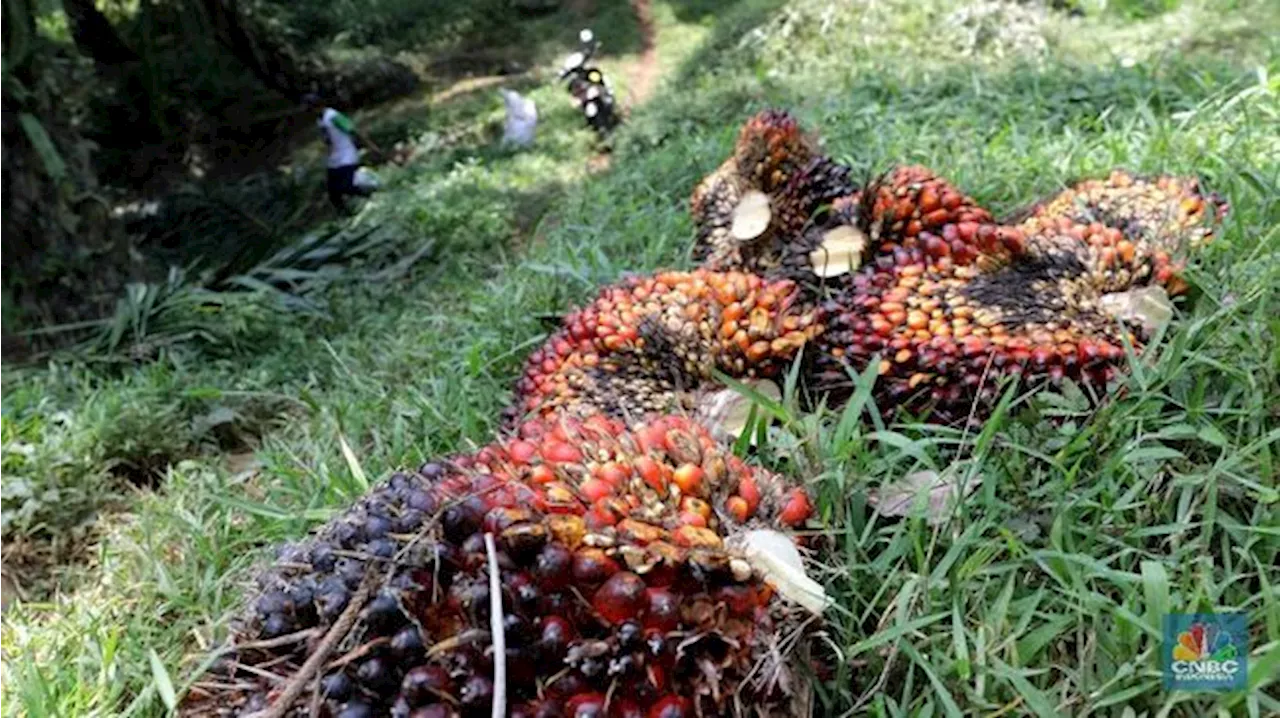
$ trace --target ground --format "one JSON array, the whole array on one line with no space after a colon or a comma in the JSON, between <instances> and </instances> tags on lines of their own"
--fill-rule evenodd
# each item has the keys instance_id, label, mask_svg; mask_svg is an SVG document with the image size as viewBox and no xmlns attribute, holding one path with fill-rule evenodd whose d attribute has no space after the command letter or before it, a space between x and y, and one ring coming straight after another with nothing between
<instances>
[{"instance_id":1,"label":"ground","mask_svg":"<svg viewBox=\"0 0 1280 718\"><path fill-rule=\"evenodd\" d=\"M688 191L726 154L740 120L767 104L789 107L825 137L827 149L865 174L910 161L931 166L1001 212L1111 168L1200 175L1233 206L1219 239L1196 258L1174 322L1107 404L1092 410L1072 394L1020 396L974 434L884 421L874 407L856 401L842 413L802 415L783 402L783 429L752 458L806 479L816 491L832 545L815 574L837 600L828 641L842 658L817 693L823 716L862 710L878 715L1276 715L1280 645L1278 466L1280 226L1280 15L1263 0L1083 3L1085 17L953 0L855 2L653 2L658 75L616 139L608 171L591 173L594 140L546 73L512 78L513 88L532 92L543 117L536 146L522 153L495 147L502 107L491 87L399 103L358 117L387 135L409 136L422 152L404 167L383 169L386 186L351 223L377 229L394 262L357 261L334 270L307 296L321 311L256 297L203 320L227 339L191 347L179 342L130 358L62 356L39 367L6 367L4 375L5 594L25 593L3 616L4 715L162 714L218 640L253 568L277 542L299 538L388 472L490 437L521 360L548 330L545 323L623 272L688 264ZM1251 623L1250 692L1223 696L1163 692L1157 658L1164 612L1245 610ZM883 517L867 506L868 491L922 468L981 478L981 486L946 525ZM599 3L596 33L619 53L605 59L623 98L651 81L631 70L646 52L626 3Z\"/></svg>"}]
</instances>

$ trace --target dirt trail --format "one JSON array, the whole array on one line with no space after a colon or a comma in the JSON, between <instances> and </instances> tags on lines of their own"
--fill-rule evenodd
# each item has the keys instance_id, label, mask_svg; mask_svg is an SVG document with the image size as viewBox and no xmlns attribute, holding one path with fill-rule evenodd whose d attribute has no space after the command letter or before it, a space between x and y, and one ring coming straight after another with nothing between
<instances>
[{"instance_id":1,"label":"dirt trail","mask_svg":"<svg viewBox=\"0 0 1280 718\"><path fill-rule=\"evenodd\" d=\"M659 70L657 54L657 35L652 16L651 0L631 0L631 6L636 16L642 39L642 52L636 66L630 70L631 79L628 106L634 107L647 101L654 91Z\"/></svg>"}]
</instances>

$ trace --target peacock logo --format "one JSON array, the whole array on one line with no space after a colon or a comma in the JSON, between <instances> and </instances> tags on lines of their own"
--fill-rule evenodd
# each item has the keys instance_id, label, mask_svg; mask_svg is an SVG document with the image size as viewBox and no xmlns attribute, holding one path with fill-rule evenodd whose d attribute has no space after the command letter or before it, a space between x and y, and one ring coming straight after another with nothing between
<instances>
[{"instance_id":1,"label":"peacock logo","mask_svg":"<svg viewBox=\"0 0 1280 718\"><path fill-rule=\"evenodd\" d=\"M1244 614L1170 614L1165 617L1163 654L1164 684L1168 690L1211 691L1225 691L1243 689L1247 684L1247 626Z\"/></svg>"},{"instance_id":2,"label":"peacock logo","mask_svg":"<svg viewBox=\"0 0 1280 718\"><path fill-rule=\"evenodd\" d=\"M1181 632L1173 649L1173 661L1183 662L1207 660L1216 661L1227 661L1237 657L1237 650L1229 634L1222 631L1219 625L1196 622L1186 631Z\"/></svg>"}]
</instances>

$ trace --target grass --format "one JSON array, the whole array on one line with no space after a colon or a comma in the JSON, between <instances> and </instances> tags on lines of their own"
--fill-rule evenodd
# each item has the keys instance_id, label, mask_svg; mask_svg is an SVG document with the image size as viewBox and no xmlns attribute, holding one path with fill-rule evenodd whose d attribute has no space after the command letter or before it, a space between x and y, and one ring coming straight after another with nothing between
<instances>
[{"instance_id":1,"label":"grass","mask_svg":"<svg viewBox=\"0 0 1280 718\"><path fill-rule=\"evenodd\" d=\"M911 161L930 165L994 208L1005 212L1081 177L1122 165L1143 172L1198 173L1233 206L1222 235L1192 263L1193 293L1168 331L1137 361L1114 400L1092 410L1073 394L1016 396L976 434L882 420L875 407L858 400L841 411L802 415L786 400L783 426L756 458L812 482L833 542L820 575L838 602L829 627L837 675L819 688L821 714L926 715L1276 715L1280 643L1278 469L1280 222L1279 16L1266 2L1209 0L1092 7L1084 20L1044 19L1045 53L1011 55L989 45L959 57L952 0L858 4L748 0L738 4L658 3L664 84L619 136L610 171L589 176L590 138L553 84L532 90L544 117L534 150L510 153L489 144L501 105L489 92L463 96L421 118L413 103L362 119L438 142L422 161L384 174L389 185L354 222L389 227L407 257L431 242L431 253L394 273L359 264L327 285L324 317L285 314L267 302L236 310L253 332L240 349L165 348L143 365L58 359L41 368L6 368L4 418L6 575L14 557L59 567L3 615L5 715L160 714L219 636L253 566L361 494L366 480L489 437L521 360L547 330L538 316L558 314L622 272L683 264L689 242L686 193L728 151L738 122L767 103L788 106L823 134L830 151L864 173ZM1156 655L1164 612L1248 611L1252 630L1251 691L1223 696L1163 692ZM867 503L868 491L918 469L949 470L982 483L945 526L881 517ZM10 496L16 477L43 505L20 517L30 498ZM354 447L362 472L343 461L341 440Z\"/></svg>"}]
</instances>

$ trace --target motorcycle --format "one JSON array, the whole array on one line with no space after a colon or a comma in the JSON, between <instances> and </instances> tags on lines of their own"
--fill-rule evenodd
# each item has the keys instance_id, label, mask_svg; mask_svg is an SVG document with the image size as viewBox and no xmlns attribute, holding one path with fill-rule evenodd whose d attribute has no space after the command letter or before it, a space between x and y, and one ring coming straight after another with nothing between
<instances>
[{"instance_id":1,"label":"motorcycle","mask_svg":"<svg viewBox=\"0 0 1280 718\"><path fill-rule=\"evenodd\" d=\"M620 123L613 92L600 69L590 61L601 46L590 29L583 29L579 34L581 48L567 57L560 75L561 80L568 80L568 90L582 112L588 125L602 137L606 135Z\"/></svg>"}]
</instances>

